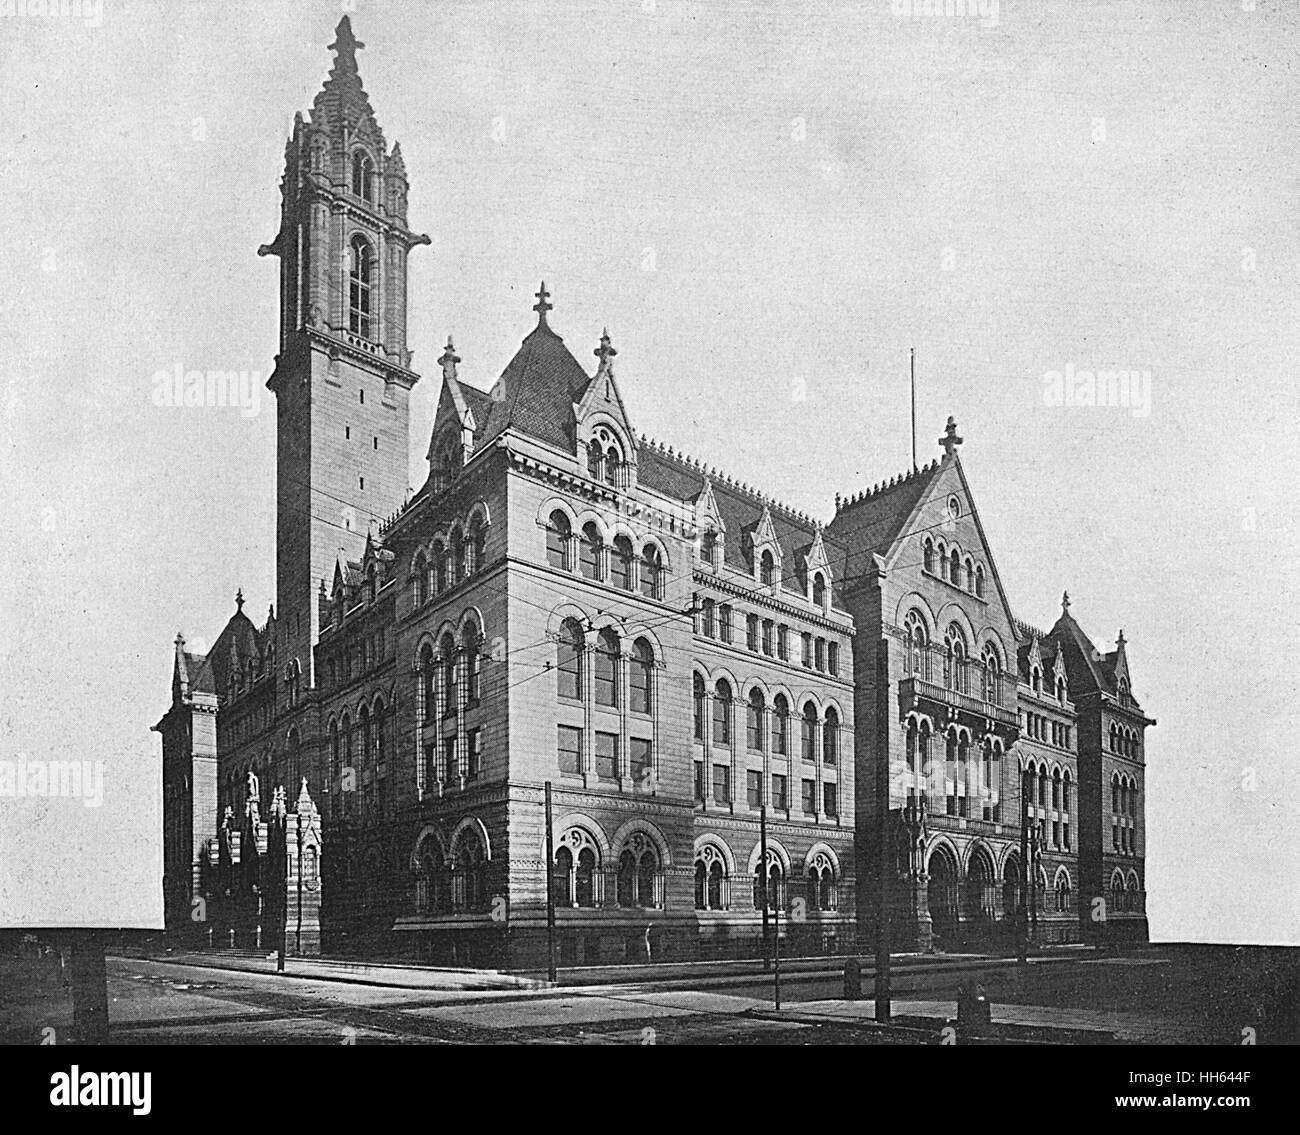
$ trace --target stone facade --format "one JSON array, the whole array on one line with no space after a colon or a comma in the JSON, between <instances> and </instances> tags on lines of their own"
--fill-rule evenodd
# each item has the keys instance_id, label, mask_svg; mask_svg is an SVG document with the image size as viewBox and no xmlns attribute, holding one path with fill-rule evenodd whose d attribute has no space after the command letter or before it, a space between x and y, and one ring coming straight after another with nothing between
<instances>
[{"instance_id":1,"label":"stone facade","mask_svg":"<svg viewBox=\"0 0 1300 1135\"><path fill-rule=\"evenodd\" d=\"M452 342L444 348L426 484L407 494L408 398L417 376L406 343L406 253L426 239L408 229L400 147L387 148L356 73L355 42L346 16L339 26L334 67L308 121L299 116L287 150L280 235L264 250L282 261L281 351L271 383L278 409L277 605L259 628L238 610L204 658L177 649L171 708L161 722L167 799L168 928L200 934L188 911L202 897L217 941L246 940L266 916L266 892L279 867L248 867L266 828L221 834L222 817L265 816L275 786L311 785L305 807L319 808L319 886L310 897L308 949L476 965L546 965L550 891L560 965L753 954L778 926L784 950L811 955L864 948L883 896L900 946L951 948L1014 941L1029 896L1031 933L1044 942L1107 932L1142 936L1142 735L1148 720L1132 699L1123 651L1100 656L1066 610L1049 633L1014 619L965 480L951 419L941 460L837 505L827 525L641 435L628 420L607 333L584 368L550 325L550 292L538 289L535 325L490 392L463 382Z\"/></svg>"}]
</instances>

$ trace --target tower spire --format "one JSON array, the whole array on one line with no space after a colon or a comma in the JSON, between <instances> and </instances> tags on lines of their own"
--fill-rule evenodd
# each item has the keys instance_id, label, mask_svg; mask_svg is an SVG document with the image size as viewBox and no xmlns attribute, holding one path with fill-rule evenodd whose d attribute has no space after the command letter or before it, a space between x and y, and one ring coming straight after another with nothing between
<instances>
[{"instance_id":1,"label":"tower spire","mask_svg":"<svg viewBox=\"0 0 1300 1135\"><path fill-rule=\"evenodd\" d=\"M451 380L457 378L457 366L462 360L455 352L452 338L449 334L444 353L437 361L442 370L444 379Z\"/></svg>"},{"instance_id":2,"label":"tower spire","mask_svg":"<svg viewBox=\"0 0 1300 1135\"><path fill-rule=\"evenodd\" d=\"M355 73L357 69L356 56L356 51L365 47L364 43L356 40L352 30L349 16L344 14L336 28L336 41L330 45L328 49L337 53L336 67L342 67Z\"/></svg>"}]
</instances>

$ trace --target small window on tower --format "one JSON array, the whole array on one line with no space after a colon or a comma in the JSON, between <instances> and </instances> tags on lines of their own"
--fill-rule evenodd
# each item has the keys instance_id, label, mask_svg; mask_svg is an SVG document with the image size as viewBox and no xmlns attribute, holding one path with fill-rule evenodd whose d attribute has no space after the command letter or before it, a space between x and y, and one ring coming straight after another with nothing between
<instances>
[{"instance_id":1,"label":"small window on tower","mask_svg":"<svg viewBox=\"0 0 1300 1135\"><path fill-rule=\"evenodd\" d=\"M373 447L377 452L378 448L378 440L377 436L373 438Z\"/></svg>"},{"instance_id":2,"label":"small window on tower","mask_svg":"<svg viewBox=\"0 0 1300 1135\"><path fill-rule=\"evenodd\" d=\"M350 426L345 426L345 440L350 440Z\"/></svg>"},{"instance_id":3,"label":"small window on tower","mask_svg":"<svg viewBox=\"0 0 1300 1135\"><path fill-rule=\"evenodd\" d=\"M364 491L364 476L359 478L360 485L360 489Z\"/></svg>"},{"instance_id":4,"label":"small window on tower","mask_svg":"<svg viewBox=\"0 0 1300 1135\"><path fill-rule=\"evenodd\" d=\"M364 390L360 390L359 393L360 400L360 404L364 404Z\"/></svg>"}]
</instances>

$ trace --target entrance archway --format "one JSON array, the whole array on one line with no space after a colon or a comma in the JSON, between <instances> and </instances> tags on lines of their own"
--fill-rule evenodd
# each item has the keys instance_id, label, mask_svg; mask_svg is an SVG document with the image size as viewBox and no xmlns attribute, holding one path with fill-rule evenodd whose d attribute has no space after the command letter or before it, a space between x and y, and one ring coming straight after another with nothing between
<instances>
[{"instance_id":1,"label":"entrance archway","mask_svg":"<svg viewBox=\"0 0 1300 1135\"><path fill-rule=\"evenodd\" d=\"M949 850L941 844L931 854L929 862L928 904L935 946L940 949L951 948L956 942L959 924L958 877L956 861Z\"/></svg>"},{"instance_id":2,"label":"entrance archway","mask_svg":"<svg viewBox=\"0 0 1300 1135\"><path fill-rule=\"evenodd\" d=\"M997 897L997 886L994 865L985 847L977 847L972 855L968 870L965 900L965 916L970 926L970 932L977 934L987 934L996 917Z\"/></svg>"}]
</instances>

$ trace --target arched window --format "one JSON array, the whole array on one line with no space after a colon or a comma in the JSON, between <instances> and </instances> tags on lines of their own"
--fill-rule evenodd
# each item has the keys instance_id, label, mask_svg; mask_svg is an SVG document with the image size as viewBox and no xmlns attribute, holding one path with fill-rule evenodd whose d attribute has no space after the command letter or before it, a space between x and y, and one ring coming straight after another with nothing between
<instances>
[{"instance_id":1,"label":"arched window","mask_svg":"<svg viewBox=\"0 0 1300 1135\"><path fill-rule=\"evenodd\" d=\"M694 739L702 742L704 738L706 693L704 678L696 672L693 676L694 724Z\"/></svg>"},{"instance_id":2,"label":"arched window","mask_svg":"<svg viewBox=\"0 0 1300 1135\"><path fill-rule=\"evenodd\" d=\"M817 709L811 700L804 704L801 721L802 725L801 748L802 759L806 761L816 761L816 739L819 723Z\"/></svg>"},{"instance_id":3,"label":"arched window","mask_svg":"<svg viewBox=\"0 0 1300 1135\"><path fill-rule=\"evenodd\" d=\"M371 316L372 304L371 295L374 268L371 246L361 235L352 238L349 277L349 326L352 333L367 339L371 337Z\"/></svg>"},{"instance_id":4,"label":"arched window","mask_svg":"<svg viewBox=\"0 0 1300 1135\"><path fill-rule=\"evenodd\" d=\"M435 719L436 709L436 670L432 646L426 643L421 650L419 664L421 703L420 726L431 723Z\"/></svg>"},{"instance_id":5,"label":"arched window","mask_svg":"<svg viewBox=\"0 0 1300 1135\"><path fill-rule=\"evenodd\" d=\"M1071 885L1068 873L1062 868L1057 874L1055 883L1056 909L1057 913L1066 913L1072 910Z\"/></svg>"},{"instance_id":6,"label":"arched window","mask_svg":"<svg viewBox=\"0 0 1300 1135\"><path fill-rule=\"evenodd\" d=\"M595 701L598 706L617 707L617 664L619 653L619 640L612 630L607 628L599 632L597 639L594 666Z\"/></svg>"},{"instance_id":7,"label":"arched window","mask_svg":"<svg viewBox=\"0 0 1300 1135\"><path fill-rule=\"evenodd\" d=\"M789 704L784 694L777 694L774 700L772 716L772 752L776 755L788 755Z\"/></svg>"},{"instance_id":8,"label":"arched window","mask_svg":"<svg viewBox=\"0 0 1300 1135\"><path fill-rule=\"evenodd\" d=\"M340 774L341 766L341 756L339 726L337 720L331 719L329 727L330 774L331 785L336 781Z\"/></svg>"},{"instance_id":9,"label":"arched window","mask_svg":"<svg viewBox=\"0 0 1300 1135\"><path fill-rule=\"evenodd\" d=\"M814 576L812 588L812 601L816 606L824 608L826 599L826 587L825 578L821 572L817 572Z\"/></svg>"},{"instance_id":10,"label":"arched window","mask_svg":"<svg viewBox=\"0 0 1300 1135\"><path fill-rule=\"evenodd\" d=\"M975 573L975 593L977 597L983 598L985 594L985 580L983 568L977 565Z\"/></svg>"},{"instance_id":11,"label":"arched window","mask_svg":"<svg viewBox=\"0 0 1300 1135\"><path fill-rule=\"evenodd\" d=\"M455 716L457 708L457 651L455 641L449 631L442 636L439 644L441 660L444 712L444 716Z\"/></svg>"},{"instance_id":12,"label":"arched window","mask_svg":"<svg viewBox=\"0 0 1300 1135\"><path fill-rule=\"evenodd\" d=\"M373 741L369 708L363 705L358 712L358 727L360 738L359 752L358 754L360 765L364 769L369 767L373 756Z\"/></svg>"},{"instance_id":13,"label":"arched window","mask_svg":"<svg viewBox=\"0 0 1300 1135\"><path fill-rule=\"evenodd\" d=\"M836 875L833 863L825 852L818 852L807 865L807 904L809 909L832 911L837 908L837 887Z\"/></svg>"},{"instance_id":14,"label":"arched window","mask_svg":"<svg viewBox=\"0 0 1300 1135\"><path fill-rule=\"evenodd\" d=\"M763 718L765 706L765 700L762 690L755 686L750 692L746 708L746 741L747 749L754 751L761 751L763 734Z\"/></svg>"},{"instance_id":15,"label":"arched window","mask_svg":"<svg viewBox=\"0 0 1300 1135\"><path fill-rule=\"evenodd\" d=\"M713 712L713 744L720 746L731 745L732 691L730 685L724 678L716 682Z\"/></svg>"},{"instance_id":16,"label":"arched window","mask_svg":"<svg viewBox=\"0 0 1300 1135\"><path fill-rule=\"evenodd\" d=\"M427 566L423 552L418 552L412 566L413 608L420 608L427 600Z\"/></svg>"},{"instance_id":17,"label":"arched window","mask_svg":"<svg viewBox=\"0 0 1300 1135\"><path fill-rule=\"evenodd\" d=\"M707 598L702 601L702 633L707 637L715 637L715 605L713 600Z\"/></svg>"},{"instance_id":18,"label":"arched window","mask_svg":"<svg viewBox=\"0 0 1300 1135\"><path fill-rule=\"evenodd\" d=\"M603 480L604 454L603 448L598 440L592 438L587 447L587 461L589 475L596 480Z\"/></svg>"},{"instance_id":19,"label":"arched window","mask_svg":"<svg viewBox=\"0 0 1300 1135\"><path fill-rule=\"evenodd\" d=\"M461 647L466 661L466 695L469 703L474 704L479 701L481 692L480 683L482 637L478 623L472 620L467 623L462 635Z\"/></svg>"},{"instance_id":20,"label":"arched window","mask_svg":"<svg viewBox=\"0 0 1300 1135\"><path fill-rule=\"evenodd\" d=\"M836 710L832 707L826 710L823 726L823 745L822 758L825 765L832 766L837 765L839 745L839 718Z\"/></svg>"},{"instance_id":21,"label":"arched window","mask_svg":"<svg viewBox=\"0 0 1300 1135\"><path fill-rule=\"evenodd\" d=\"M985 702L1000 704L1001 700L1001 686L1000 663L995 649L990 643L984 647L980 679L981 683L981 697Z\"/></svg>"},{"instance_id":22,"label":"arched window","mask_svg":"<svg viewBox=\"0 0 1300 1135\"><path fill-rule=\"evenodd\" d=\"M785 879L781 863L777 860L771 851L769 851L769 865L766 873L767 879L766 894L768 909L783 909L785 905ZM754 909L763 909L764 889L763 885L764 871L761 862L755 866L753 892Z\"/></svg>"},{"instance_id":23,"label":"arched window","mask_svg":"<svg viewBox=\"0 0 1300 1135\"><path fill-rule=\"evenodd\" d=\"M949 582L957 586L961 585L961 563L958 551L954 548L951 553L949 564Z\"/></svg>"},{"instance_id":24,"label":"arched window","mask_svg":"<svg viewBox=\"0 0 1300 1135\"><path fill-rule=\"evenodd\" d=\"M965 655L965 645L964 638L959 628L954 623L948 630L946 641L945 666L945 683L946 687L957 692L966 692Z\"/></svg>"},{"instance_id":25,"label":"arched window","mask_svg":"<svg viewBox=\"0 0 1300 1135\"><path fill-rule=\"evenodd\" d=\"M652 544L646 544L643 550L640 566L640 594L648 598L659 599L663 598L662 585L662 563L660 553L657 547Z\"/></svg>"},{"instance_id":26,"label":"arched window","mask_svg":"<svg viewBox=\"0 0 1300 1135\"><path fill-rule=\"evenodd\" d=\"M485 556L486 530L481 515L476 514L470 521L468 539L466 547L466 562L467 574L471 574L479 570L484 566Z\"/></svg>"},{"instance_id":27,"label":"arched window","mask_svg":"<svg viewBox=\"0 0 1300 1135\"><path fill-rule=\"evenodd\" d=\"M567 515L559 509L551 514L546 530L546 539L547 561L550 566L564 570L572 570L570 555L570 547L572 530Z\"/></svg>"},{"instance_id":28,"label":"arched window","mask_svg":"<svg viewBox=\"0 0 1300 1135\"><path fill-rule=\"evenodd\" d=\"M724 857L712 844L705 844L697 854L695 862L695 909L723 910L729 907L729 881Z\"/></svg>"},{"instance_id":29,"label":"arched window","mask_svg":"<svg viewBox=\"0 0 1300 1135\"><path fill-rule=\"evenodd\" d=\"M580 543L580 572L586 578L597 582L601 577L601 561L603 549L603 541L595 522L588 522L583 528Z\"/></svg>"},{"instance_id":30,"label":"arched window","mask_svg":"<svg viewBox=\"0 0 1300 1135\"><path fill-rule=\"evenodd\" d=\"M647 714L652 713L652 699L654 656L652 647L646 639L638 638L633 645L630 667L630 708L632 712Z\"/></svg>"},{"instance_id":31,"label":"arched window","mask_svg":"<svg viewBox=\"0 0 1300 1135\"><path fill-rule=\"evenodd\" d=\"M905 656L905 670L923 679L928 678L927 655L927 639L924 621L917 611L913 610L906 616L904 628Z\"/></svg>"},{"instance_id":32,"label":"arched window","mask_svg":"<svg viewBox=\"0 0 1300 1135\"><path fill-rule=\"evenodd\" d=\"M612 568L611 579L615 586L628 591L633 590L633 573L632 569L634 554L630 540L625 535L617 535L613 541Z\"/></svg>"},{"instance_id":33,"label":"arched window","mask_svg":"<svg viewBox=\"0 0 1300 1135\"><path fill-rule=\"evenodd\" d=\"M967 590L973 592L974 590L974 572L973 563L968 557L965 562L965 585Z\"/></svg>"},{"instance_id":34,"label":"arched window","mask_svg":"<svg viewBox=\"0 0 1300 1135\"><path fill-rule=\"evenodd\" d=\"M374 187L374 164L369 155L362 148L353 152L352 165L352 193L366 201L373 201L375 192Z\"/></svg>"},{"instance_id":35,"label":"arched window","mask_svg":"<svg viewBox=\"0 0 1300 1135\"><path fill-rule=\"evenodd\" d=\"M933 573L935 569L935 548L932 540L928 537L924 540L923 547L923 568L925 572Z\"/></svg>"},{"instance_id":36,"label":"arched window","mask_svg":"<svg viewBox=\"0 0 1300 1135\"><path fill-rule=\"evenodd\" d=\"M582 693L581 663L584 639L583 631L577 620L567 619L562 625L557 646L557 692L560 697L581 701Z\"/></svg>"},{"instance_id":37,"label":"arched window","mask_svg":"<svg viewBox=\"0 0 1300 1135\"><path fill-rule=\"evenodd\" d=\"M447 554L444 545L439 541L434 544L432 549L430 569L432 574L433 590L435 594L440 594L447 589Z\"/></svg>"},{"instance_id":38,"label":"arched window","mask_svg":"<svg viewBox=\"0 0 1300 1135\"><path fill-rule=\"evenodd\" d=\"M465 579L465 544L462 532L458 525L452 529L449 546L450 582L453 587Z\"/></svg>"},{"instance_id":39,"label":"arched window","mask_svg":"<svg viewBox=\"0 0 1300 1135\"><path fill-rule=\"evenodd\" d=\"M636 833L631 838L628 845L620 855L617 877L617 902L620 907L652 908L659 906L657 890L659 860L657 852L652 843L641 833Z\"/></svg>"},{"instance_id":40,"label":"arched window","mask_svg":"<svg viewBox=\"0 0 1300 1135\"><path fill-rule=\"evenodd\" d=\"M557 903L570 906L591 908L600 905L601 898L600 863L599 849L587 832L580 828L573 828L564 834L555 853L554 888Z\"/></svg>"},{"instance_id":41,"label":"arched window","mask_svg":"<svg viewBox=\"0 0 1300 1135\"><path fill-rule=\"evenodd\" d=\"M774 558L770 550L765 549L761 555L760 564L760 581L763 586L773 586L775 563Z\"/></svg>"},{"instance_id":42,"label":"arched window","mask_svg":"<svg viewBox=\"0 0 1300 1135\"><path fill-rule=\"evenodd\" d=\"M718 565L717 560L718 534L715 530L710 529L701 536L700 552L702 561L715 569Z\"/></svg>"},{"instance_id":43,"label":"arched window","mask_svg":"<svg viewBox=\"0 0 1300 1135\"><path fill-rule=\"evenodd\" d=\"M575 906L572 886L574 862L573 854L567 846L561 846L556 850L552 886L552 894L555 902L560 905Z\"/></svg>"},{"instance_id":44,"label":"arched window","mask_svg":"<svg viewBox=\"0 0 1300 1135\"><path fill-rule=\"evenodd\" d=\"M387 714L384 701L380 698L376 700L373 715L375 738L375 758L377 763L385 762L387 755Z\"/></svg>"}]
</instances>

